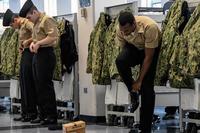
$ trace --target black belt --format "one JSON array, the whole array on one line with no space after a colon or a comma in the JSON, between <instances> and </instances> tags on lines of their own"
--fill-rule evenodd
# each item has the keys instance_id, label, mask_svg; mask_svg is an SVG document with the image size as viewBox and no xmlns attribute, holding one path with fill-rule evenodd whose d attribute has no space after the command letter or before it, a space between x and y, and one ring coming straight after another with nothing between
<instances>
[{"instance_id":1,"label":"black belt","mask_svg":"<svg viewBox=\"0 0 200 133\"><path fill-rule=\"evenodd\" d=\"M38 51L44 51L53 50L55 48L51 47L39 47Z\"/></svg>"}]
</instances>

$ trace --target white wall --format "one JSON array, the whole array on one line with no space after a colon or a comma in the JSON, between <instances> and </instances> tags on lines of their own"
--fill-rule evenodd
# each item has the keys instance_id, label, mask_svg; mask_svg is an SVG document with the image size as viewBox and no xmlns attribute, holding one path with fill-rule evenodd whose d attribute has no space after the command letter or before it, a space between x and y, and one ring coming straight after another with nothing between
<instances>
[{"instance_id":1,"label":"white wall","mask_svg":"<svg viewBox=\"0 0 200 133\"><path fill-rule=\"evenodd\" d=\"M95 17L94 8L93 6L86 8L87 13L87 17L85 18L81 17L81 10L79 7L78 12L78 35L79 63L79 87L80 111L80 115L89 116L105 116L105 86L95 85L92 84L92 78L91 74L87 74L86 72L87 62L88 49L88 45L90 38L90 34L94 27L94 21ZM87 88L87 92L84 91L84 88Z\"/></svg>"},{"instance_id":2,"label":"white wall","mask_svg":"<svg viewBox=\"0 0 200 133\"><path fill-rule=\"evenodd\" d=\"M80 108L80 114L83 115L93 116L97 116L96 111L96 91L95 87L92 83L91 75L86 73L87 60L88 50L88 46L90 34L93 29L94 23L94 18L93 7L88 7L90 8L86 8L87 12L87 18L85 18L81 17L81 11L79 7L78 12L78 43L79 63L79 82ZM87 93L84 92L84 88L87 88Z\"/></svg>"},{"instance_id":3,"label":"white wall","mask_svg":"<svg viewBox=\"0 0 200 133\"><path fill-rule=\"evenodd\" d=\"M72 12L71 9L72 5L71 7L71 1L73 0L57 0L57 15L59 15L68 14Z\"/></svg>"},{"instance_id":4,"label":"white wall","mask_svg":"<svg viewBox=\"0 0 200 133\"><path fill-rule=\"evenodd\" d=\"M9 10L10 8L13 12L18 13L20 10L20 1L18 0L9 0Z\"/></svg>"},{"instance_id":5,"label":"white wall","mask_svg":"<svg viewBox=\"0 0 200 133\"><path fill-rule=\"evenodd\" d=\"M32 0L32 1L39 11L44 12L44 0Z\"/></svg>"},{"instance_id":6,"label":"white wall","mask_svg":"<svg viewBox=\"0 0 200 133\"><path fill-rule=\"evenodd\" d=\"M95 6L94 4L95 8L95 21L96 23L99 17L101 11L102 12L103 12L105 7L106 7L122 4L127 3L127 0L95 0Z\"/></svg>"},{"instance_id":7,"label":"white wall","mask_svg":"<svg viewBox=\"0 0 200 133\"><path fill-rule=\"evenodd\" d=\"M44 11L47 15L52 16L56 16L57 14L57 0L44 0L44 4L45 2L44 7Z\"/></svg>"},{"instance_id":8,"label":"white wall","mask_svg":"<svg viewBox=\"0 0 200 133\"><path fill-rule=\"evenodd\" d=\"M71 3L71 9L72 13L77 13L78 11L78 0L72 0Z\"/></svg>"}]
</instances>

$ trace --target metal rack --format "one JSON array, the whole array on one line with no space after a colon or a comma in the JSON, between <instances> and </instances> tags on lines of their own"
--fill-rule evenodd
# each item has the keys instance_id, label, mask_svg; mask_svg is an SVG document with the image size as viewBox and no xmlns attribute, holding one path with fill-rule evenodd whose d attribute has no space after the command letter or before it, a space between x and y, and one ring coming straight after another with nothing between
<instances>
[{"instance_id":1,"label":"metal rack","mask_svg":"<svg viewBox=\"0 0 200 133\"><path fill-rule=\"evenodd\" d=\"M200 124L200 120L194 119L186 118L184 112L186 110L183 110L181 102L182 98L182 94L181 96L182 91L180 88L179 93L179 104L180 102L179 109L179 120L180 132L184 132L184 125L186 124L183 124L187 122L191 123ZM195 110L198 111L199 111L200 107L200 79L195 78L194 81L195 87L194 91L195 95L194 97L194 101L196 101L198 102L193 104L195 105L193 105Z\"/></svg>"},{"instance_id":2,"label":"metal rack","mask_svg":"<svg viewBox=\"0 0 200 133\"><path fill-rule=\"evenodd\" d=\"M9 89L10 87L10 80L0 80L0 96L11 96L9 95L10 91Z\"/></svg>"},{"instance_id":3,"label":"metal rack","mask_svg":"<svg viewBox=\"0 0 200 133\"><path fill-rule=\"evenodd\" d=\"M74 102L74 115L77 116L79 115L79 86L78 81L79 83L79 79L78 76L79 78L78 72L79 68L78 67L78 63L76 62L73 69L74 69L74 80L73 89L74 87L73 92L74 92L73 94L74 100L73 98ZM57 19L62 19L62 18L66 19L72 23L74 30L75 37L75 41L77 49L78 52L78 28L77 17L77 13L70 13L72 14L67 14L55 16L53 17Z\"/></svg>"}]
</instances>

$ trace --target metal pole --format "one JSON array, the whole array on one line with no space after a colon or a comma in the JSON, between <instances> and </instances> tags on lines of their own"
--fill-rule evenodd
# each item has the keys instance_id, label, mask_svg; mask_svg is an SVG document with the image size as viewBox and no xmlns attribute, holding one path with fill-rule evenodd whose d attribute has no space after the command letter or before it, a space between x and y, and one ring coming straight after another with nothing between
<instances>
[{"instance_id":1,"label":"metal pole","mask_svg":"<svg viewBox=\"0 0 200 133\"><path fill-rule=\"evenodd\" d=\"M74 83L74 114L75 116L79 116L80 112L80 108L78 107L80 107L79 98L79 65L78 63L79 61L75 63L75 67L73 68L75 68L74 75L75 75L74 80L75 78ZM75 32L74 31L75 35L75 41L77 49L77 52L79 48L78 47L78 42L79 44L78 39L78 28L77 19L77 15L75 12L74 17L74 23L73 27Z\"/></svg>"},{"instance_id":2,"label":"metal pole","mask_svg":"<svg viewBox=\"0 0 200 133\"><path fill-rule=\"evenodd\" d=\"M184 131L183 126L183 112L181 104L181 89L179 89L179 122L180 132L182 133Z\"/></svg>"}]
</instances>

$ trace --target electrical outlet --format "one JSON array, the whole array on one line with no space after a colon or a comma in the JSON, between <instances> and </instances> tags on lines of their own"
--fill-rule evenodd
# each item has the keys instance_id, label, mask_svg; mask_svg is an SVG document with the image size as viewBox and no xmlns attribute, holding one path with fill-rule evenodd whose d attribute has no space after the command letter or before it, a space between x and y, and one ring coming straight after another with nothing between
<instances>
[{"instance_id":1,"label":"electrical outlet","mask_svg":"<svg viewBox=\"0 0 200 133\"><path fill-rule=\"evenodd\" d=\"M88 89L86 88L84 88L84 93L88 93Z\"/></svg>"}]
</instances>

